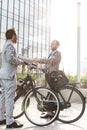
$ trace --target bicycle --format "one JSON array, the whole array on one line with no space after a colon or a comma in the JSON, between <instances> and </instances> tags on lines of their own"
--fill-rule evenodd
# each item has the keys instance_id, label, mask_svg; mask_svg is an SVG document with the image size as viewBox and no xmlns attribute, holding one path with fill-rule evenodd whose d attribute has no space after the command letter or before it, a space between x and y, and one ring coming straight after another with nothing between
<instances>
[{"instance_id":1,"label":"bicycle","mask_svg":"<svg viewBox=\"0 0 87 130\"><path fill-rule=\"evenodd\" d=\"M21 117L24 113L26 117L29 121L35 125L41 126L45 126L50 124L55 121L58 115L59 111L59 100L55 92L54 93L51 89L42 87L37 87L35 81L32 77L30 73L31 70L36 70L37 68L37 66L33 64L28 65L28 71L27 75L24 80L24 81L21 85L18 92L17 93L17 94L15 98L15 102L14 106L13 115L15 119ZM46 107L49 106L44 104L49 104L51 107L51 105L55 105L55 107L53 107L54 116L52 118L44 119L40 117L40 116L42 112L46 112L50 110L50 107ZM52 98L52 99L50 98L51 96ZM38 107L39 105L40 107L40 108ZM23 105L20 105L21 104Z\"/></svg>"},{"instance_id":2,"label":"bicycle","mask_svg":"<svg viewBox=\"0 0 87 130\"><path fill-rule=\"evenodd\" d=\"M59 88L56 90L56 93L58 97L60 106L59 107L59 113L57 119L58 120L64 123L72 123L80 119L82 116L85 110L85 98L82 93L78 90L79 89L75 87L75 84L79 84L77 83L68 83L68 84L61 86L55 88ZM54 75L52 76L51 77L52 82L57 80L58 77L55 77ZM62 75L60 76L59 74L59 77L58 82L60 79L60 77L62 77ZM54 70L53 74L55 72ZM49 76L50 78L50 75Z\"/></svg>"},{"instance_id":3,"label":"bicycle","mask_svg":"<svg viewBox=\"0 0 87 130\"><path fill-rule=\"evenodd\" d=\"M62 102L61 106L60 104L61 108L58 115L58 120L64 123L72 123L80 119L82 116L85 110L85 98L82 94L78 89L73 87L73 86L68 84L68 85L61 87L59 91L58 92L59 101L60 103ZM66 94L67 96L64 95Z\"/></svg>"},{"instance_id":4,"label":"bicycle","mask_svg":"<svg viewBox=\"0 0 87 130\"><path fill-rule=\"evenodd\" d=\"M36 125L41 126L49 125L50 124L56 120L58 120L64 123L72 123L80 119L83 114L85 110L85 98L79 90L71 85L72 84L68 84L59 88L57 92L55 92L52 90L48 88L44 87L36 87L35 79L34 81L32 78L32 77L29 72L23 82L20 88L19 94L15 97L15 105L16 107L14 107L14 118L18 118L24 114L30 122ZM48 112L51 111L54 115L54 116L50 118L51 117L45 118L41 118L40 116L42 112ZM28 69L29 70L36 69L36 66L34 65L30 65ZM17 108L17 107L19 103L17 103L21 101L22 103L22 108L20 105L20 113ZM77 110L77 106L79 106L78 112ZM25 97L24 95L25 93ZM15 111L16 109L17 111ZM16 114L18 115L15 115Z\"/></svg>"}]
</instances>

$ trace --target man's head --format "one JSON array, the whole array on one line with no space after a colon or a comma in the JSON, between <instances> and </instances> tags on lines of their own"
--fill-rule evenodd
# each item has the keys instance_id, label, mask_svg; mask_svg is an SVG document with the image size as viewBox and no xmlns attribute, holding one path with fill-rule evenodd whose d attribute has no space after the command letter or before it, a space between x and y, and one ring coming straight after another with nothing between
<instances>
[{"instance_id":1,"label":"man's head","mask_svg":"<svg viewBox=\"0 0 87 130\"><path fill-rule=\"evenodd\" d=\"M52 51L56 50L59 46L60 45L59 41L55 40L54 39L51 43L51 49Z\"/></svg>"},{"instance_id":2,"label":"man's head","mask_svg":"<svg viewBox=\"0 0 87 130\"><path fill-rule=\"evenodd\" d=\"M17 39L17 37L16 33L14 29L11 29L7 30L5 34L6 38L6 40L10 40L14 43L16 43Z\"/></svg>"}]
</instances>

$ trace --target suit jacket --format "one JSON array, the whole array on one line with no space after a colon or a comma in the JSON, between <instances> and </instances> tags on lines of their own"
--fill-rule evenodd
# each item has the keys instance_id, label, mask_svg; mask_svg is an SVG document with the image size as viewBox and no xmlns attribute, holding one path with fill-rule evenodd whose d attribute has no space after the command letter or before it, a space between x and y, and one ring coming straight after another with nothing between
<instances>
[{"instance_id":1,"label":"suit jacket","mask_svg":"<svg viewBox=\"0 0 87 130\"><path fill-rule=\"evenodd\" d=\"M57 71L59 69L59 65L61 60L61 53L59 51L55 50L56 51L51 52L48 57L48 59L41 59L40 58L39 63L46 64L45 71L46 69L47 73L51 73L53 71Z\"/></svg>"},{"instance_id":2,"label":"suit jacket","mask_svg":"<svg viewBox=\"0 0 87 130\"><path fill-rule=\"evenodd\" d=\"M16 51L14 47L12 42L10 41L12 40L7 40L4 45L2 53L2 65L0 71L0 79L11 79L9 80L13 79L16 73L17 69L17 64L18 66L21 62L17 57Z\"/></svg>"}]
</instances>

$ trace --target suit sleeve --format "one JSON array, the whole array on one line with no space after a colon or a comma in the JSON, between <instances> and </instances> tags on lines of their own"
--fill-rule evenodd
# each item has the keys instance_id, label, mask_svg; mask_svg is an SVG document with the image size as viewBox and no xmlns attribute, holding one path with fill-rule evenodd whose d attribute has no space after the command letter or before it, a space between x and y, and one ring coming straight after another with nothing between
<instances>
[{"instance_id":1,"label":"suit sleeve","mask_svg":"<svg viewBox=\"0 0 87 130\"><path fill-rule=\"evenodd\" d=\"M15 50L16 49L12 46L14 45L9 44L11 45L8 45L5 52L6 54L6 60L10 63L16 65L20 65L21 63L21 61L17 58Z\"/></svg>"},{"instance_id":2,"label":"suit sleeve","mask_svg":"<svg viewBox=\"0 0 87 130\"><path fill-rule=\"evenodd\" d=\"M44 64L55 64L56 62L60 62L61 60L61 53L60 52L56 54L51 58L49 59L41 59L40 58L39 63Z\"/></svg>"},{"instance_id":3,"label":"suit sleeve","mask_svg":"<svg viewBox=\"0 0 87 130\"><path fill-rule=\"evenodd\" d=\"M19 59L20 59L25 62L25 63L30 64L33 62L32 59L27 58L20 56L19 55Z\"/></svg>"}]
</instances>

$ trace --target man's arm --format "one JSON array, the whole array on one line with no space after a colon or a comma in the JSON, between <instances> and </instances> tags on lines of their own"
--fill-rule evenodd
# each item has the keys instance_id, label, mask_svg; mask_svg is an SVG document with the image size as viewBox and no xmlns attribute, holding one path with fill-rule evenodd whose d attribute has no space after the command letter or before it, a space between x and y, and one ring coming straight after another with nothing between
<instances>
[{"instance_id":1,"label":"man's arm","mask_svg":"<svg viewBox=\"0 0 87 130\"><path fill-rule=\"evenodd\" d=\"M23 64L22 60L21 62L20 59L18 59L15 55L15 50L13 46L14 45L9 44L6 49L5 54L6 52L6 58L8 62L15 65L19 65Z\"/></svg>"},{"instance_id":2,"label":"man's arm","mask_svg":"<svg viewBox=\"0 0 87 130\"><path fill-rule=\"evenodd\" d=\"M39 63L44 64L55 64L56 62L60 62L61 58L61 53L59 52L55 54L52 58L46 59L39 59Z\"/></svg>"},{"instance_id":3,"label":"man's arm","mask_svg":"<svg viewBox=\"0 0 87 130\"><path fill-rule=\"evenodd\" d=\"M26 64L30 64L34 61L31 59L27 58L20 56L19 55L19 59L20 59L26 63L24 64L28 63Z\"/></svg>"}]
</instances>

